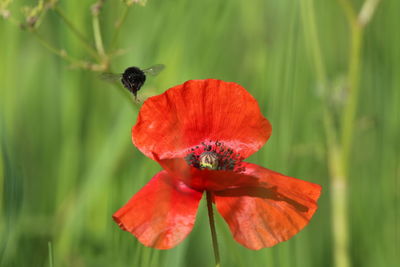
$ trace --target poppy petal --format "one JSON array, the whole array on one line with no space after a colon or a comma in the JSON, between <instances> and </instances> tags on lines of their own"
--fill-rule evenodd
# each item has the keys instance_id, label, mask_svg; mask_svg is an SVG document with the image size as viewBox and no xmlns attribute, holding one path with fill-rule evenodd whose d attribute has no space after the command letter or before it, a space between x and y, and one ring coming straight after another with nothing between
<instances>
[{"instance_id":1,"label":"poppy petal","mask_svg":"<svg viewBox=\"0 0 400 267\"><path fill-rule=\"evenodd\" d=\"M157 96L152 97L145 101L139 112L137 123L132 130L132 136L133 142L144 154L153 159L153 153L157 154L161 159L172 158L182 158L186 155L188 148L198 145L204 141L219 141L230 147L245 158L260 149L268 139L271 134L271 126L269 122L261 113L257 101L242 87L236 83L210 79L205 80L191 80L181 85L176 86Z\"/></svg>"},{"instance_id":2,"label":"poppy petal","mask_svg":"<svg viewBox=\"0 0 400 267\"><path fill-rule=\"evenodd\" d=\"M246 173L259 178L260 184L259 188L254 186L233 188L217 192L214 192L215 202L218 210L228 224L235 240L247 248L257 250L266 247L270 247L275 245L280 242L288 240L306 226L318 207L316 202L320 195L321 189L319 185L308 182L283 175L250 163L245 163L246 169Z\"/></svg>"},{"instance_id":3,"label":"poppy petal","mask_svg":"<svg viewBox=\"0 0 400 267\"><path fill-rule=\"evenodd\" d=\"M123 230L131 232L143 245L159 249L169 249L180 243L191 231L194 224L199 202L202 196L202 193L189 188L184 184L172 180L166 171L161 171L154 176L147 185L146 185L130 199L128 203L116 212L113 216L113 218Z\"/></svg>"}]
</instances>

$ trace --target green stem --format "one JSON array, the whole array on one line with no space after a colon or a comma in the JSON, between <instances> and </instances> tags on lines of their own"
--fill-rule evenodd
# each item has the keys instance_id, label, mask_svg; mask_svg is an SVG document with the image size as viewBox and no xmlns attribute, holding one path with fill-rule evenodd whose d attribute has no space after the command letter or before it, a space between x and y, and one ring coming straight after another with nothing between
<instances>
[{"instance_id":1,"label":"green stem","mask_svg":"<svg viewBox=\"0 0 400 267\"><path fill-rule=\"evenodd\" d=\"M348 21L351 25L354 25L356 23L357 19L357 15L352 5L349 0L338 0L339 3L345 14Z\"/></svg>"},{"instance_id":2,"label":"green stem","mask_svg":"<svg viewBox=\"0 0 400 267\"><path fill-rule=\"evenodd\" d=\"M93 25L93 29L95 44L97 50L99 55L104 59L105 55L105 51L104 47L101 33L99 20L98 15L93 15L92 23Z\"/></svg>"},{"instance_id":3,"label":"green stem","mask_svg":"<svg viewBox=\"0 0 400 267\"><path fill-rule=\"evenodd\" d=\"M210 227L211 231L213 247L215 260L215 265L216 267L220 267L220 257L218 245L217 236L215 226L215 222L213 212L212 201L212 197L210 192L206 190L207 205L209 220Z\"/></svg>"},{"instance_id":4,"label":"green stem","mask_svg":"<svg viewBox=\"0 0 400 267\"><path fill-rule=\"evenodd\" d=\"M364 3L358 16L358 20L359 22L362 26L366 26L372 18L376 10L376 9L381 1L382 0L366 0Z\"/></svg>"},{"instance_id":5,"label":"green stem","mask_svg":"<svg viewBox=\"0 0 400 267\"><path fill-rule=\"evenodd\" d=\"M346 267L350 266L350 262L348 252L348 239L347 182L344 163L342 156L342 146L339 144L337 130L334 124L334 116L328 107L329 95L329 87L326 75L325 66L322 53L320 47L314 9L313 0L307 0L302 3L303 18L308 27L308 36L311 43L315 67L320 86L322 86L324 94L324 100L323 117L327 148L328 164L328 168L330 176L331 205L333 222L332 224L333 242L333 253L336 267ZM349 2L345 0L338 0L344 10L350 25L353 25L354 17L354 12Z\"/></svg>"},{"instance_id":6,"label":"green stem","mask_svg":"<svg viewBox=\"0 0 400 267\"><path fill-rule=\"evenodd\" d=\"M48 244L49 260L49 267L53 267L54 265L54 260L53 251L52 244L49 240Z\"/></svg>"},{"instance_id":7,"label":"green stem","mask_svg":"<svg viewBox=\"0 0 400 267\"><path fill-rule=\"evenodd\" d=\"M338 140L334 125L332 114L326 109L324 111L324 122L327 145L328 153L328 166L330 177L330 183L332 216L333 250L335 266L338 267L346 267L350 266L350 261L348 253L348 229L347 180L342 159L341 158L341 149L337 141Z\"/></svg>"},{"instance_id":8,"label":"green stem","mask_svg":"<svg viewBox=\"0 0 400 267\"><path fill-rule=\"evenodd\" d=\"M37 39L41 45L42 45L52 53L58 56L72 64L83 68L87 68L88 62L86 65L79 61L69 56L65 50L59 49L50 44L47 40L42 37L37 31L33 29L31 32Z\"/></svg>"},{"instance_id":9,"label":"green stem","mask_svg":"<svg viewBox=\"0 0 400 267\"><path fill-rule=\"evenodd\" d=\"M74 67L78 67L84 69L95 71L98 71L103 67L98 65L91 62L83 61L76 59L75 59L68 55L66 51L55 47L52 45L44 38L34 29L33 28L30 32L36 37L40 44L52 53L58 56L68 62Z\"/></svg>"},{"instance_id":10,"label":"green stem","mask_svg":"<svg viewBox=\"0 0 400 267\"><path fill-rule=\"evenodd\" d=\"M47 49L52 53L62 58L71 63L74 63L75 61L67 55L67 54L64 50L58 49L56 48L45 40L37 31L33 29L31 32L43 46Z\"/></svg>"},{"instance_id":11,"label":"green stem","mask_svg":"<svg viewBox=\"0 0 400 267\"><path fill-rule=\"evenodd\" d=\"M342 146L342 158L344 169L347 173L347 163L349 159L353 137L354 129L354 125L358 103L359 90L360 70L361 56L362 44L363 28L358 24L354 24L351 28L350 55L348 75L348 83L349 97L343 113L342 122L341 142Z\"/></svg>"},{"instance_id":12,"label":"green stem","mask_svg":"<svg viewBox=\"0 0 400 267\"><path fill-rule=\"evenodd\" d=\"M130 9L131 8L127 5L126 5L123 12L121 17L116 23L114 32L111 43L110 48L111 49L113 49L115 46L117 42L120 31L129 13Z\"/></svg>"},{"instance_id":13,"label":"green stem","mask_svg":"<svg viewBox=\"0 0 400 267\"><path fill-rule=\"evenodd\" d=\"M70 29L78 38L81 42L86 50L91 54L91 56L98 60L102 60L101 59L92 45L89 41L73 24L64 14L58 7L55 7L54 10L60 17Z\"/></svg>"},{"instance_id":14,"label":"green stem","mask_svg":"<svg viewBox=\"0 0 400 267\"><path fill-rule=\"evenodd\" d=\"M341 122L341 132L339 133L334 124L334 116L328 108L327 100L325 97L325 108L323 109L324 123L328 154L328 166L331 183L331 203L333 223L332 222L333 242L334 266L339 267L347 267L351 265L348 249L348 196L347 192L348 182L348 164L354 132L354 124L356 115L359 93L359 87L363 28L370 20L380 0L366 0L360 13L358 16L349 0L338 0L339 3L346 17L351 32L350 43L349 61L347 77L349 97L342 115ZM315 14L313 6L313 0L307 0L302 2L302 8L303 18L309 27L309 38L313 52L317 76L324 90L328 90L325 68L318 37L315 20Z\"/></svg>"},{"instance_id":15,"label":"green stem","mask_svg":"<svg viewBox=\"0 0 400 267\"><path fill-rule=\"evenodd\" d=\"M99 0L91 7L92 15L92 20L93 30L95 45L98 55L100 55L101 60L101 64L103 68L103 71L108 71L109 69L109 60L104 48L103 42L100 25L99 16L102 8L104 4L105 0Z\"/></svg>"},{"instance_id":16,"label":"green stem","mask_svg":"<svg viewBox=\"0 0 400 267\"><path fill-rule=\"evenodd\" d=\"M325 96L327 88L327 80L326 69L324 60L319 39L315 14L315 10L313 0L306 0L302 2L301 7L302 18L305 24L309 26L308 30L306 33L310 42L310 49L312 53L315 66L315 71L317 75L319 86L321 86Z\"/></svg>"}]
</instances>

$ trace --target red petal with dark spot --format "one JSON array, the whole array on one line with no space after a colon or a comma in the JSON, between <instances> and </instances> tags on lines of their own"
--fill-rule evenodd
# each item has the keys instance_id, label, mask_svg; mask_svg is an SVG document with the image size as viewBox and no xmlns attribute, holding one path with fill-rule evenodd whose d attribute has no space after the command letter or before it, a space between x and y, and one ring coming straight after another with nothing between
<instances>
[{"instance_id":1,"label":"red petal with dark spot","mask_svg":"<svg viewBox=\"0 0 400 267\"><path fill-rule=\"evenodd\" d=\"M320 196L321 186L301 180L289 177L283 175L250 163L244 163L246 170L246 174L259 178L259 186L253 186L232 188L216 192L214 192L215 202L218 210L228 224L233 235L236 241L248 248L257 250L266 247L270 247L275 245L280 242L288 240L306 226L317 209L317 200Z\"/></svg>"},{"instance_id":2,"label":"red petal with dark spot","mask_svg":"<svg viewBox=\"0 0 400 267\"><path fill-rule=\"evenodd\" d=\"M151 181L129 200L129 202L114 214L113 218L123 230L131 232L143 244L147 246L159 249L169 249L180 243L191 231L194 224L199 202L202 196L201 192L193 190L189 188L181 182L173 181L166 171L161 171L153 177Z\"/></svg>"},{"instance_id":3,"label":"red petal with dark spot","mask_svg":"<svg viewBox=\"0 0 400 267\"><path fill-rule=\"evenodd\" d=\"M188 147L196 146L205 140L220 141L245 158L260 149L268 139L271 134L271 125L261 113L257 102L244 88L235 83L211 79L205 80L191 80L181 85L176 86L168 90L163 94L149 98L145 102L140 110L137 122L132 131L133 142L144 154L153 159L153 153L157 154L160 159L185 157Z\"/></svg>"}]
</instances>

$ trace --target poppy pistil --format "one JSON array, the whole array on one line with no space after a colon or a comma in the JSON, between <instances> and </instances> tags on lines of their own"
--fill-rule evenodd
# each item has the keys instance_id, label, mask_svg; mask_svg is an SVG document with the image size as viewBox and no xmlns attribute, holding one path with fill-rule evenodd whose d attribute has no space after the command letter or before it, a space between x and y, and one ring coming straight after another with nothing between
<instances>
[{"instance_id":1,"label":"poppy pistil","mask_svg":"<svg viewBox=\"0 0 400 267\"><path fill-rule=\"evenodd\" d=\"M200 155L199 160L199 164L201 169L205 169L216 170L218 169L219 157L219 155L215 152L204 152Z\"/></svg>"}]
</instances>

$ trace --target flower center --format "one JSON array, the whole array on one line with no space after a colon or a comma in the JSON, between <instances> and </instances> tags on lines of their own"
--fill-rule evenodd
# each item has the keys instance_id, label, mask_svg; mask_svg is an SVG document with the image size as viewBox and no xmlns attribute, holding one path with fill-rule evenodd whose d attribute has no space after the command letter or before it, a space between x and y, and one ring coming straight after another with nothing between
<instances>
[{"instance_id":1,"label":"flower center","mask_svg":"<svg viewBox=\"0 0 400 267\"><path fill-rule=\"evenodd\" d=\"M205 169L203 168L214 170L218 169L219 157L219 156L217 153L213 152L203 152L200 156L199 158L199 162L200 168Z\"/></svg>"},{"instance_id":2,"label":"flower center","mask_svg":"<svg viewBox=\"0 0 400 267\"><path fill-rule=\"evenodd\" d=\"M227 170L231 171L240 172L244 171L244 167L241 167L241 162L243 159L239 153L235 153L233 149L226 147L222 142L216 141L214 142L210 140L209 142L202 142L200 146L196 146L190 149L187 154L185 158L186 162L190 165L194 167L199 169L218 170Z\"/></svg>"}]
</instances>

